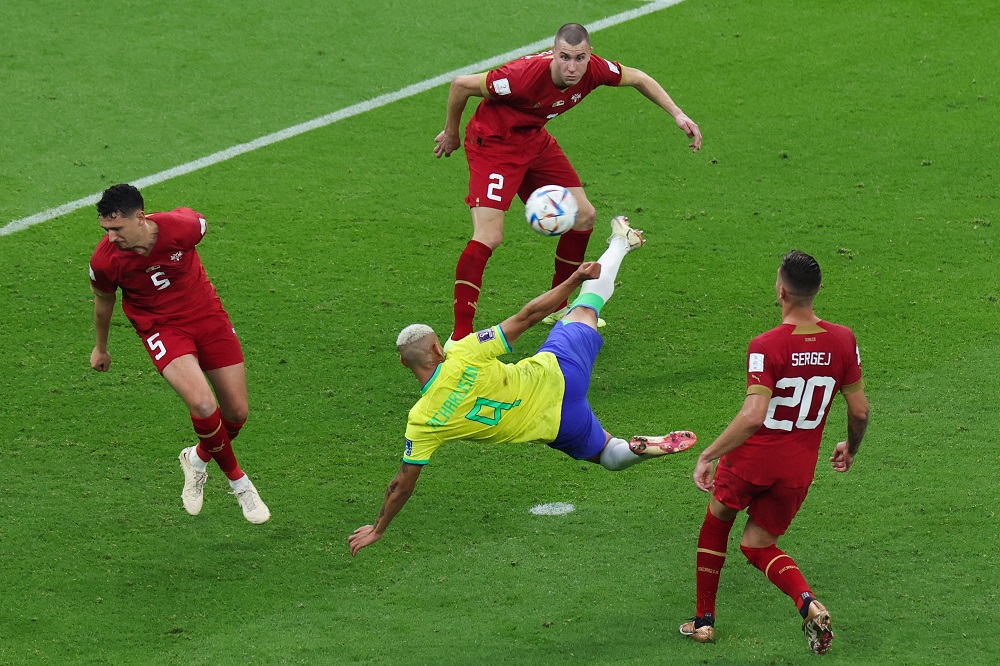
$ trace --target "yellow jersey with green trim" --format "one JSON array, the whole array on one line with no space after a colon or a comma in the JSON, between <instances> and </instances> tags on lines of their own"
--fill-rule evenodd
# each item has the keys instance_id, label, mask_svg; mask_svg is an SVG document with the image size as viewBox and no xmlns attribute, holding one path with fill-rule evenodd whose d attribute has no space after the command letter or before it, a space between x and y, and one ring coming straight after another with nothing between
<instances>
[{"instance_id":1,"label":"yellow jersey with green trim","mask_svg":"<svg viewBox=\"0 0 1000 666\"><path fill-rule=\"evenodd\" d=\"M497 357L512 351L499 325L469 335L452 345L445 360L421 389L422 396L409 412L403 461L412 464L425 465L435 450L444 442L454 440L483 441L493 443L550 443L558 436L565 382L556 358L551 352L540 352L515 364L503 363Z\"/></svg>"}]
</instances>

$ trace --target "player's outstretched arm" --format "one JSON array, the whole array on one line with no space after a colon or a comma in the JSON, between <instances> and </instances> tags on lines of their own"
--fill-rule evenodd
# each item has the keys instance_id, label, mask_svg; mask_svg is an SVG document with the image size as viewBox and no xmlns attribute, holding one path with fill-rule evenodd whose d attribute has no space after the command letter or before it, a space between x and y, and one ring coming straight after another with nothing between
<instances>
[{"instance_id":1,"label":"player's outstretched arm","mask_svg":"<svg viewBox=\"0 0 1000 666\"><path fill-rule=\"evenodd\" d=\"M366 525L357 529L348 539L351 555L355 557L361 549L381 539L385 530L413 493L418 478L422 469L423 465L415 465L404 462L394 478L387 488L383 505L378 517L374 525Z\"/></svg>"},{"instance_id":2,"label":"player's outstretched arm","mask_svg":"<svg viewBox=\"0 0 1000 666\"><path fill-rule=\"evenodd\" d=\"M854 457L858 451L867 429L870 411L869 404L863 390L858 390L845 395L848 407L848 439L837 444L833 454L830 459L835 472L847 472L853 464Z\"/></svg>"},{"instance_id":3,"label":"player's outstretched arm","mask_svg":"<svg viewBox=\"0 0 1000 666\"><path fill-rule=\"evenodd\" d=\"M622 84L633 87L654 103L658 105L673 117L678 127L693 141L689 145L694 153L700 149L702 142L702 134L697 124L692 120L680 109L661 85L653 78L640 70L629 67L623 67Z\"/></svg>"},{"instance_id":4,"label":"player's outstretched arm","mask_svg":"<svg viewBox=\"0 0 1000 666\"><path fill-rule=\"evenodd\" d=\"M460 126L463 112L469 99L474 96L486 97L486 73L481 74L460 76L453 79L449 91L447 106L446 124L444 129L435 139L434 155L439 158L443 156L447 157L461 145Z\"/></svg>"},{"instance_id":5,"label":"player's outstretched arm","mask_svg":"<svg viewBox=\"0 0 1000 666\"><path fill-rule=\"evenodd\" d=\"M564 282L532 300L528 303L516 314L508 318L500 325L506 339L511 345L525 331L558 309L574 290L586 281L600 277L601 267L600 262L585 262Z\"/></svg>"},{"instance_id":6,"label":"player's outstretched arm","mask_svg":"<svg viewBox=\"0 0 1000 666\"><path fill-rule=\"evenodd\" d=\"M108 371L111 363L111 357L108 351L108 342L110 325L116 300L116 294L95 293L94 310L94 321L96 342L90 358L90 362L93 369L100 372Z\"/></svg>"}]
</instances>

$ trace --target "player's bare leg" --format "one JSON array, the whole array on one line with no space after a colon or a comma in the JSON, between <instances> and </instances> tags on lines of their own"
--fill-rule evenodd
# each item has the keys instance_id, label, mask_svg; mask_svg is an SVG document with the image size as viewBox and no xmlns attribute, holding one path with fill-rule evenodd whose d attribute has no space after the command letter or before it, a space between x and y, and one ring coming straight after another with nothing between
<instances>
[{"instance_id":1,"label":"player's bare leg","mask_svg":"<svg viewBox=\"0 0 1000 666\"><path fill-rule=\"evenodd\" d=\"M208 419L218 408L216 404L215 397L194 355L185 355L173 360L163 371L164 378L184 401L191 416L196 433L201 437L198 424ZM201 441L197 445L184 448L177 457L185 478L181 497L185 510L192 515L199 515L203 505L203 490L208 477L207 464L212 455Z\"/></svg>"},{"instance_id":2,"label":"player's bare leg","mask_svg":"<svg viewBox=\"0 0 1000 666\"><path fill-rule=\"evenodd\" d=\"M181 451L179 461L186 478L182 498L186 510L194 515L200 511L208 461L214 458L228 478L246 519L253 523L263 523L269 519L270 513L253 484L240 467L232 449L228 432L223 422L223 415L209 382L209 376L215 385L221 387L220 397L225 399L230 416L245 419L246 410L245 367L242 363L208 372L208 378L193 355L185 355L174 360L164 369L163 376L185 402L191 414L192 423L200 440L199 444Z\"/></svg>"},{"instance_id":3,"label":"player's bare leg","mask_svg":"<svg viewBox=\"0 0 1000 666\"><path fill-rule=\"evenodd\" d=\"M245 364L241 363L205 372L214 390L221 412L223 422L231 441L235 440L248 417L248 397Z\"/></svg>"},{"instance_id":4,"label":"player's bare leg","mask_svg":"<svg viewBox=\"0 0 1000 666\"><path fill-rule=\"evenodd\" d=\"M555 254L552 286L554 287L565 281L585 259L586 250L596 222L596 210L587 197L583 187L569 187L569 191L573 194L578 206L578 210L576 222L571 230L560 237ZM564 302L561 308L541 321L545 324L553 325L568 313L570 307ZM606 324L603 319L598 318L598 327L602 327Z\"/></svg>"},{"instance_id":5,"label":"player's bare leg","mask_svg":"<svg viewBox=\"0 0 1000 666\"><path fill-rule=\"evenodd\" d=\"M444 346L446 352L454 341L459 340L472 332L486 265L493 252L502 243L505 211L477 206L471 208L473 227L473 236L462 253L457 264L454 288L454 329Z\"/></svg>"}]
</instances>

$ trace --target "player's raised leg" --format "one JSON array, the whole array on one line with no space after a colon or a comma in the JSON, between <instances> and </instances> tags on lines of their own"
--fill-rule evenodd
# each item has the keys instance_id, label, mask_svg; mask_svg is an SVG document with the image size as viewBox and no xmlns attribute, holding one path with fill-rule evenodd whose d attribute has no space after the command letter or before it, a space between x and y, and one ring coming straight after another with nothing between
<instances>
[{"instance_id":1,"label":"player's raised leg","mask_svg":"<svg viewBox=\"0 0 1000 666\"><path fill-rule=\"evenodd\" d=\"M564 317L564 321L582 321L596 328L601 309L614 292L617 275L624 257L631 251L639 248L645 242L641 231L632 229L628 224L627 218L620 216L611 221L612 233L608 241L609 245L598 261L602 266L600 277L583 283L578 296L574 301L568 314Z\"/></svg>"}]
</instances>

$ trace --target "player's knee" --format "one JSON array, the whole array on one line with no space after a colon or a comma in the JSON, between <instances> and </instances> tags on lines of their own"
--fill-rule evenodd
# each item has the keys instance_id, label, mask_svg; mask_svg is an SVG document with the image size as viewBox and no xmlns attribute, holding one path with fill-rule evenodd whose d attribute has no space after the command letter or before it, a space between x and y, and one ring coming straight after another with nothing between
<instances>
[{"instance_id":1,"label":"player's knee","mask_svg":"<svg viewBox=\"0 0 1000 666\"><path fill-rule=\"evenodd\" d=\"M491 251L496 249L503 241L502 231L489 231L487 232L478 232L474 234L472 240L476 241L490 248Z\"/></svg>"},{"instance_id":2,"label":"player's knee","mask_svg":"<svg viewBox=\"0 0 1000 666\"><path fill-rule=\"evenodd\" d=\"M247 420L249 410L248 405L244 403L244 404L232 406L232 405L223 406L222 411L223 418L234 423L243 423Z\"/></svg>"},{"instance_id":3,"label":"player's knee","mask_svg":"<svg viewBox=\"0 0 1000 666\"><path fill-rule=\"evenodd\" d=\"M581 206L578 211L576 223L574 225L574 229L583 230L593 229L596 221L596 210L588 201L585 205Z\"/></svg>"},{"instance_id":4,"label":"player's knee","mask_svg":"<svg viewBox=\"0 0 1000 666\"><path fill-rule=\"evenodd\" d=\"M195 416L201 418L207 418L214 414L218 407L217 403L215 402L214 397L209 395L197 399L189 403L190 412Z\"/></svg>"}]
</instances>

